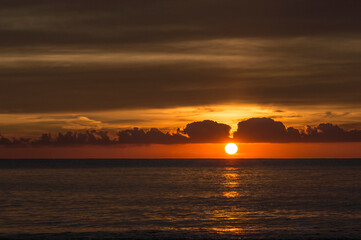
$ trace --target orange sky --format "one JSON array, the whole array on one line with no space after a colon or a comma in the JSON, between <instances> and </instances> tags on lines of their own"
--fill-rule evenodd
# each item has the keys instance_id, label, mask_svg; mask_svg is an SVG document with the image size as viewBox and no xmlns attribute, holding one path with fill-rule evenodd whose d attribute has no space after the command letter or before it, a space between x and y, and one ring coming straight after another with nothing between
<instances>
[{"instance_id":1,"label":"orange sky","mask_svg":"<svg viewBox=\"0 0 361 240\"><path fill-rule=\"evenodd\" d=\"M164 145L157 144L147 145L107 146L61 147L30 147L20 148L16 147L4 148L0 148L0 158L361 158L361 143L242 143L238 145L239 150L237 154L231 156L225 153L224 148L225 144L186 144Z\"/></svg>"},{"instance_id":2,"label":"orange sky","mask_svg":"<svg viewBox=\"0 0 361 240\"><path fill-rule=\"evenodd\" d=\"M233 104L227 105L212 105L193 107L183 107L156 109L120 110L91 112L69 113L38 113L16 114L0 114L0 134L7 137L22 137L39 138L42 133L53 133L55 136L58 132L75 131L84 131L89 129L104 130L109 131L110 134L121 129L130 129L137 127L145 129L154 128L154 127L166 132L173 132L178 128L183 128L190 122L208 119L231 126L231 133L237 130L237 123L252 117L270 117L275 120L283 122L286 127L291 126L302 130L307 124L313 126L323 123L330 122L338 125L346 129L358 127L361 114L361 109L351 109L328 106L314 106L310 108L301 107L295 108L274 105L270 106Z\"/></svg>"}]
</instances>

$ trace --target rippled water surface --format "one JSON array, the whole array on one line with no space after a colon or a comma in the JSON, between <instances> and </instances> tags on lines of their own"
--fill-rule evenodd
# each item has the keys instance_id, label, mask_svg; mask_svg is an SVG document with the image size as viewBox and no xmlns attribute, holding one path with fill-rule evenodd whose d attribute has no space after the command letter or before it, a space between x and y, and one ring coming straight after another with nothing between
<instances>
[{"instance_id":1,"label":"rippled water surface","mask_svg":"<svg viewBox=\"0 0 361 240\"><path fill-rule=\"evenodd\" d=\"M197 159L193 160L172 159L154 160L100 160L0 160L0 237L7 238L158 238L212 238L216 239L229 238L255 239L288 238L300 239L315 238L361 238L361 160L340 159L336 160L329 159L315 160L306 159L228 160Z\"/></svg>"}]
</instances>

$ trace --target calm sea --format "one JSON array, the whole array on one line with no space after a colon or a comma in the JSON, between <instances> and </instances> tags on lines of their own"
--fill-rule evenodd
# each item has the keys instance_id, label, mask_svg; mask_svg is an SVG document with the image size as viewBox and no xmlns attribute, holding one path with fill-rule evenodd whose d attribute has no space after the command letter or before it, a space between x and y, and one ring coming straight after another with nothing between
<instances>
[{"instance_id":1,"label":"calm sea","mask_svg":"<svg viewBox=\"0 0 361 240\"><path fill-rule=\"evenodd\" d=\"M0 160L0 237L14 239L193 239L361 239L361 159L273 159L247 160L198 159L108 160L52 160Z\"/></svg>"}]
</instances>

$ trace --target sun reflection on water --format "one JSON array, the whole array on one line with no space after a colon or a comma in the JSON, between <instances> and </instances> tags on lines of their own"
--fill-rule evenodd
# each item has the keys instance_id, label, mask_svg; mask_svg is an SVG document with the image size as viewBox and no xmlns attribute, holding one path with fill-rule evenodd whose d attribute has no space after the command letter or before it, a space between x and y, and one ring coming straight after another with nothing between
<instances>
[{"instance_id":1,"label":"sun reflection on water","mask_svg":"<svg viewBox=\"0 0 361 240\"><path fill-rule=\"evenodd\" d=\"M223 196L229 198L233 198L239 196L239 194L235 191L231 191L227 192L223 192Z\"/></svg>"},{"instance_id":2,"label":"sun reflection on water","mask_svg":"<svg viewBox=\"0 0 361 240\"><path fill-rule=\"evenodd\" d=\"M243 230L245 229L239 228L212 228L212 230L218 233L223 234L229 233L238 234L246 232Z\"/></svg>"},{"instance_id":3,"label":"sun reflection on water","mask_svg":"<svg viewBox=\"0 0 361 240\"><path fill-rule=\"evenodd\" d=\"M239 196L239 195L238 191L236 191L239 186L239 178L240 176L238 172L237 173L238 168L232 167L226 167L224 172L223 173L224 182L222 183L225 188L225 191L223 192L223 196L227 198L233 198Z\"/></svg>"}]
</instances>

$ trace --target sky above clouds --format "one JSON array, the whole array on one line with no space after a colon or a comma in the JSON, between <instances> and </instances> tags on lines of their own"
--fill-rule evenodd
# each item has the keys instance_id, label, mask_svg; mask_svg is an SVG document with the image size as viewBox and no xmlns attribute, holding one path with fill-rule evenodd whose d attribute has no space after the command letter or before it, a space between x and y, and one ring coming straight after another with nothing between
<instances>
[{"instance_id":1,"label":"sky above clouds","mask_svg":"<svg viewBox=\"0 0 361 240\"><path fill-rule=\"evenodd\" d=\"M175 132L177 128L185 129L188 123L207 119L230 125L231 133L237 131L237 123L255 117L266 117L281 121L286 125L301 129L308 125L317 126L321 123L334 123L346 130L361 129L361 33L360 0L301 1L267 0L217 1L213 0L135 1L68 1L47 1L3 0L0 6L0 133L6 136L37 136L45 132L85 131L89 129L115 131L136 127Z\"/></svg>"}]
</instances>

